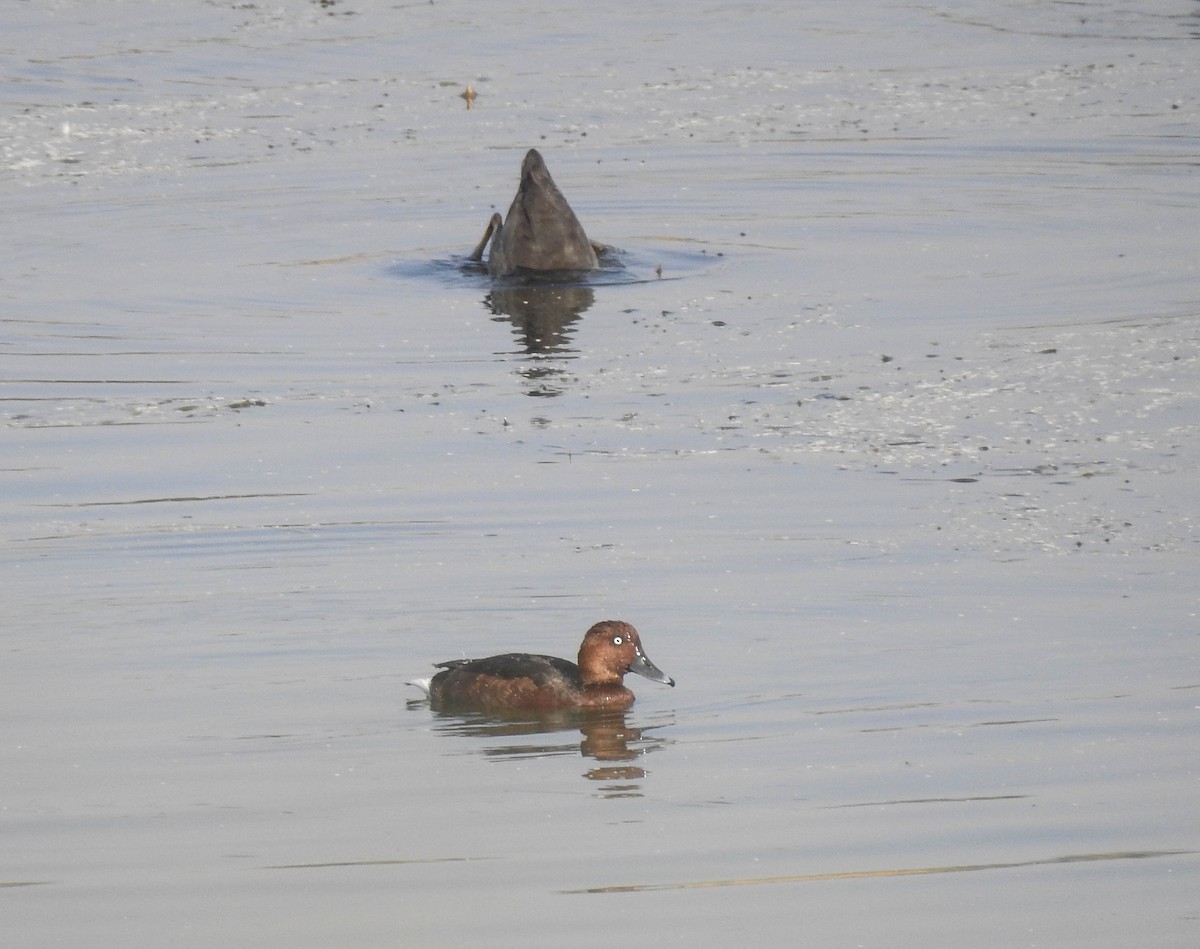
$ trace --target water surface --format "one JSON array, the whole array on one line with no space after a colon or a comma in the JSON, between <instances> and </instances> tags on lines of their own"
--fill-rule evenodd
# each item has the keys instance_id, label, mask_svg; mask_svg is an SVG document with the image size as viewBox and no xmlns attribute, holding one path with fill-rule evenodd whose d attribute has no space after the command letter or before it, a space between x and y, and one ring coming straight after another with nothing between
<instances>
[{"instance_id":1,"label":"water surface","mask_svg":"<svg viewBox=\"0 0 1200 949\"><path fill-rule=\"evenodd\" d=\"M691 945L756 944L921 945L1195 946L1198 487L1198 345L1196 4L834 4L527 6L486 22L469 3L90 4L61 0L0 13L0 183L6 223L0 266L0 587L5 603L3 698L4 931L20 945ZM586 627L608 616L630 620L677 689L631 680L639 703L612 722L508 723L432 714L403 683L442 659L520 649L572 656ZM591 236L621 249L622 269L540 297L460 269L490 212L507 206L527 147L539 147Z\"/></svg>"}]
</instances>

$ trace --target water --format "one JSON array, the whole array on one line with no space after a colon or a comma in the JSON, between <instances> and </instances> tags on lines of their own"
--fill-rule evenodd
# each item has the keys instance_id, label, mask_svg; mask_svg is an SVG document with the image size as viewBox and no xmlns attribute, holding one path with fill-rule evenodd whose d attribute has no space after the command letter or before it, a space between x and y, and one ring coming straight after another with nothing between
<instances>
[{"instance_id":1,"label":"water","mask_svg":"<svg viewBox=\"0 0 1200 949\"><path fill-rule=\"evenodd\" d=\"M706 5L526 6L486 18L475 4L285 3L257 5L23 3L0 14L4 98L0 174L7 235L0 258L3 650L4 927L13 945L331 945L730 944L896 945L1101 946L1196 944L1197 354L1195 4L1030 4ZM619 722L541 730L432 714L403 683L442 659L520 649L571 656L591 622L630 619L675 690L630 677L639 702ZM506 208L529 146L537 146L592 237L621 249L621 268L591 280L549 317L460 267L492 210Z\"/></svg>"}]
</instances>

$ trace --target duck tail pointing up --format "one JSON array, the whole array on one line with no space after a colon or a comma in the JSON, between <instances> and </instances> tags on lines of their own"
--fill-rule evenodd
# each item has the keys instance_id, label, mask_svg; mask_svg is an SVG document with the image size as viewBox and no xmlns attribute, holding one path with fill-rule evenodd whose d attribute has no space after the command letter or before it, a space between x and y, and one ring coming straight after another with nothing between
<instances>
[{"instance_id":1,"label":"duck tail pointing up","mask_svg":"<svg viewBox=\"0 0 1200 949\"><path fill-rule=\"evenodd\" d=\"M416 687L422 690L426 697L430 697L431 678L417 678L406 682L405 684Z\"/></svg>"}]
</instances>

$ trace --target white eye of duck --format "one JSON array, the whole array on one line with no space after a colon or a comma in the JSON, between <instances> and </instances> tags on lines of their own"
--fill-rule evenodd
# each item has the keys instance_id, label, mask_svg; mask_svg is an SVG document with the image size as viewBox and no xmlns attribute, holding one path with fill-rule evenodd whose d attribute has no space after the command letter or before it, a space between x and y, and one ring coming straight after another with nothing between
<instances>
[{"instance_id":1,"label":"white eye of duck","mask_svg":"<svg viewBox=\"0 0 1200 949\"><path fill-rule=\"evenodd\" d=\"M621 636L614 636L611 642L615 645L621 645L623 641Z\"/></svg>"}]
</instances>

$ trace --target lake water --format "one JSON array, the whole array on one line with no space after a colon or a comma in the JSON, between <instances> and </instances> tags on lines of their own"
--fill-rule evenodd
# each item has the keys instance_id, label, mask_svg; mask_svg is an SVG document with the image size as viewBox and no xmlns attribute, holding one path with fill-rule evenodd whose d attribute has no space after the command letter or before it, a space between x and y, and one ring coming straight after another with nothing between
<instances>
[{"instance_id":1,"label":"lake water","mask_svg":"<svg viewBox=\"0 0 1200 949\"><path fill-rule=\"evenodd\" d=\"M0 413L0 589L5 603L0 678L0 915L11 946L518 946L611 945L1193 947L1200 941L1200 163L1200 4L1187 0L1137 4L998 2L515 4L279 0L271 4L53 0L0 10ZM573 657L585 628L604 617L630 620L676 689L629 677L639 703L616 722L529 725L433 714L406 682L440 660L520 649ZM621 248L620 267L555 300L508 293L459 266L493 210L507 209L527 147L537 146L592 237Z\"/></svg>"}]
</instances>

